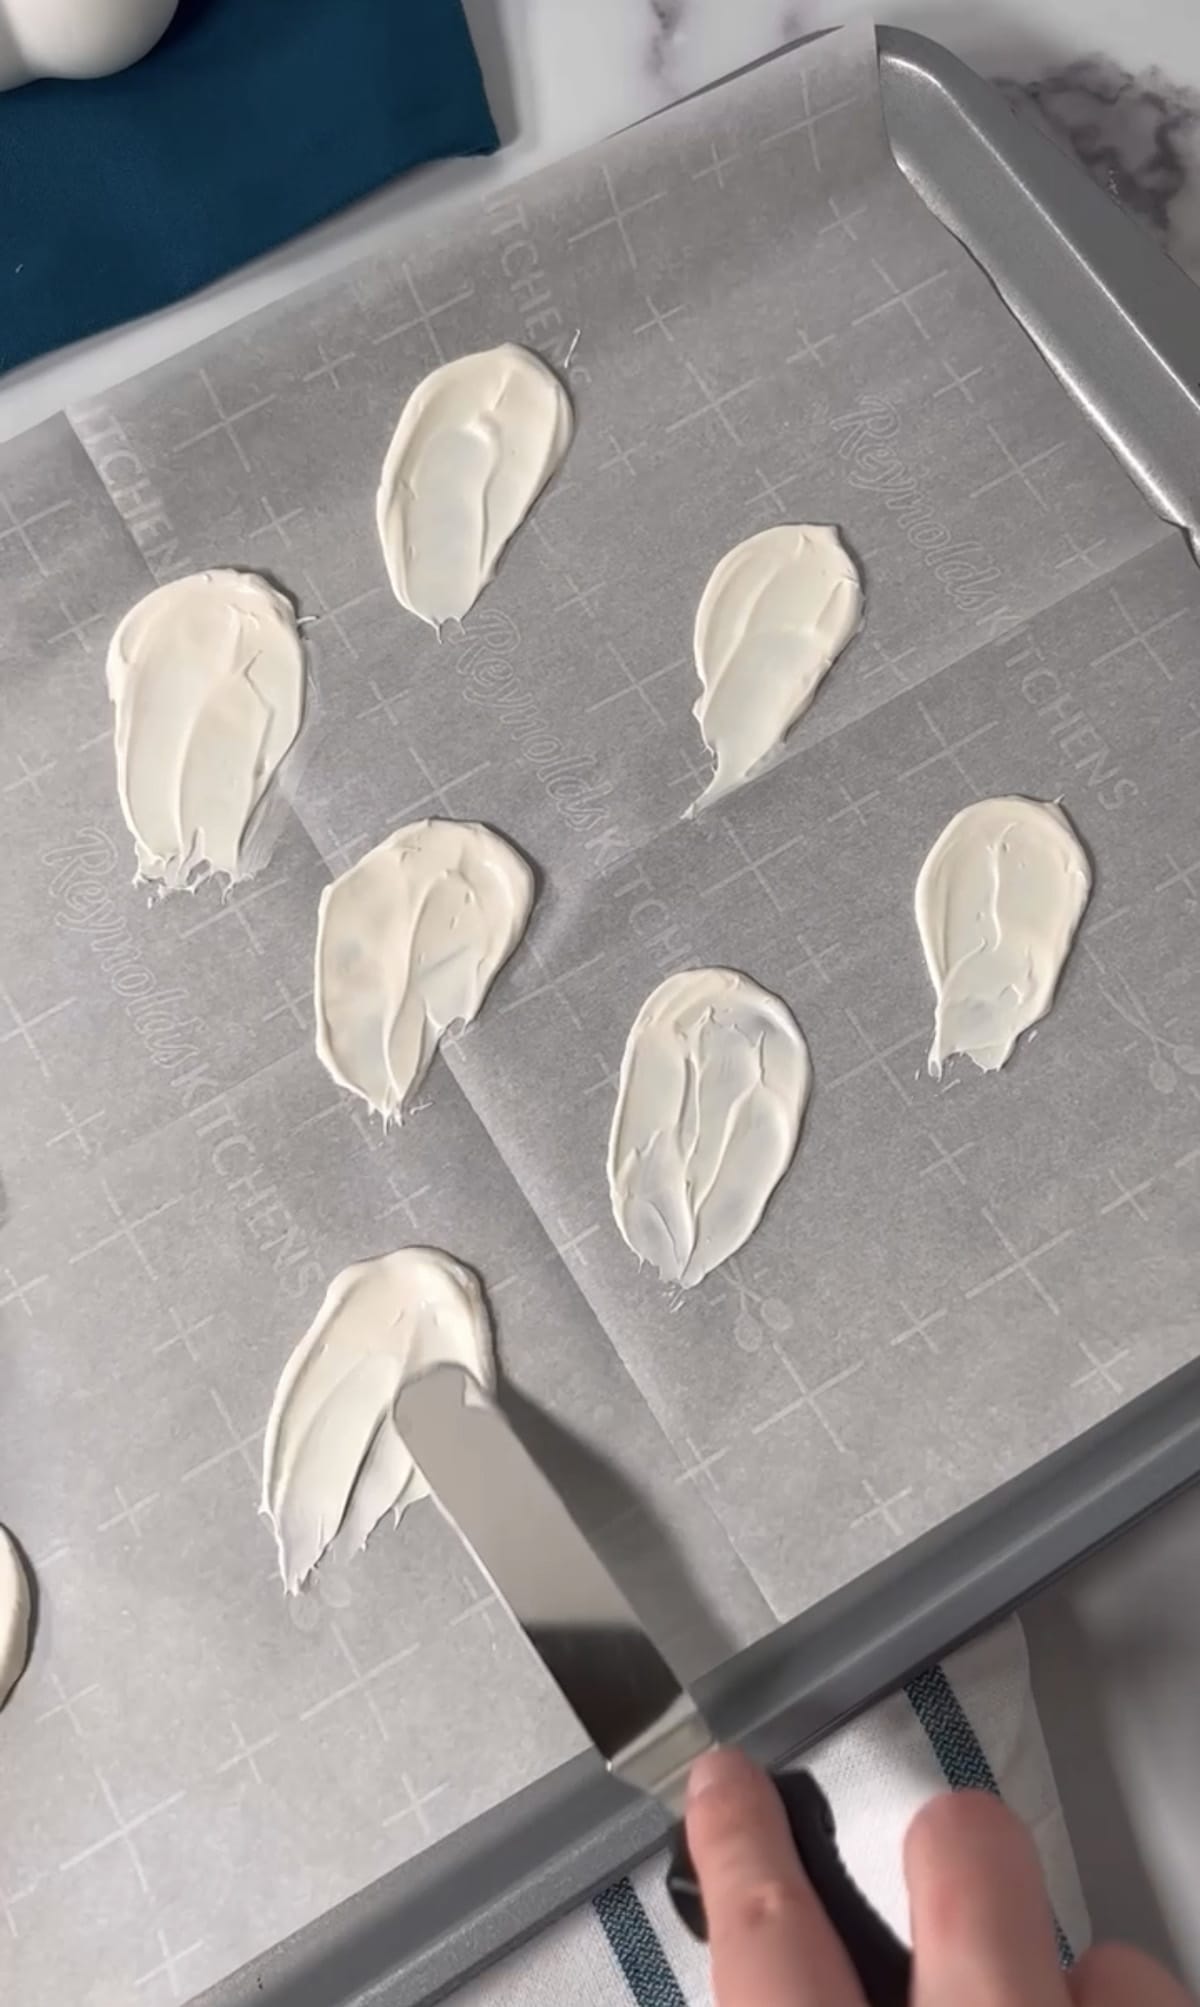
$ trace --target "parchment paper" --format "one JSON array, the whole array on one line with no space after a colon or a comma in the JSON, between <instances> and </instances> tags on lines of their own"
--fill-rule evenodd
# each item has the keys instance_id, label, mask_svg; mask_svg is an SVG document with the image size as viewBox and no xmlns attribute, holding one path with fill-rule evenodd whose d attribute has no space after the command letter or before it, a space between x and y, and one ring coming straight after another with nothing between
<instances>
[{"instance_id":1,"label":"parchment paper","mask_svg":"<svg viewBox=\"0 0 1200 2007\"><path fill-rule=\"evenodd\" d=\"M33 1665L0 1724L0 1991L25 2005L183 1999L577 1747L573 1723L431 1504L289 1606L256 1507L260 1435L277 1373L339 1266L414 1238L475 1264L494 1305L504 1383L553 1417L546 1454L690 1674L820 1596L1191 1357L1200 1339L1200 957L1196 956L1199 577L1176 532L1156 521L963 252L923 210L886 153L872 47L844 35L761 68L467 214L444 241L413 241L17 442L0 460L3 1175L0 1511L32 1553L41 1593ZM102 653L115 621L150 582L211 564L260 567L298 598L319 696L288 786L292 813L266 870L223 902L215 887L148 908L116 804ZM787 998L809 1038L817 1081L799 1156L748 1250L683 1299L637 1271L608 1214L603 1158L618 1062L631 1017L663 973L707 959L740 967ZM524 848L541 876L532 928L477 1023L434 1065L421 1109L386 1139L326 1078L311 1052L311 960L320 885L401 822L432 811L485 819ZM578 430L567 464L463 630L439 643L392 602L373 530L373 488L404 397L439 359L508 339L562 362L579 329L568 371ZM923 1075L933 1009L910 908L918 864L951 813L977 795L1061 796L1095 860L1097 889L1053 1015L1000 1077ZM678 820L704 776L689 647L695 603L714 561L740 537L785 518L837 522L865 570L868 618L775 769L696 824Z\"/></svg>"}]
</instances>

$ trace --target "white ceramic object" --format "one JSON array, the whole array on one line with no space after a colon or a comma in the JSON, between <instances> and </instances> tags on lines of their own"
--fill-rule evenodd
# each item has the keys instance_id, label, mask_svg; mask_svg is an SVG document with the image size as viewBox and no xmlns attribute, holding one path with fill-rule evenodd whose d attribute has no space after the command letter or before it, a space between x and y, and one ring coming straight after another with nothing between
<instances>
[{"instance_id":1,"label":"white ceramic object","mask_svg":"<svg viewBox=\"0 0 1200 2007\"><path fill-rule=\"evenodd\" d=\"M178 0L0 0L0 90L10 89L40 77L86 78L103 75L125 68L140 59L161 38L176 11Z\"/></svg>"}]
</instances>

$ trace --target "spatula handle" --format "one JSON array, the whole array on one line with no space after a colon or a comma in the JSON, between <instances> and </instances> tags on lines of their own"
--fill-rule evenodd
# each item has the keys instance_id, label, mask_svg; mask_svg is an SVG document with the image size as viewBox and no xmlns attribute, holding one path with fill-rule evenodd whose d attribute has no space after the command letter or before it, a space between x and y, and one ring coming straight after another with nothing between
<instances>
[{"instance_id":1,"label":"spatula handle","mask_svg":"<svg viewBox=\"0 0 1200 2007\"><path fill-rule=\"evenodd\" d=\"M816 1780L803 1770L777 1773L772 1777L782 1800L801 1863L850 1959L869 2007L908 2007L912 1956L863 1895L841 1861L832 1812ZM666 1882L678 1916L695 1937L707 1938L707 1921L683 1826L678 1831Z\"/></svg>"}]
</instances>

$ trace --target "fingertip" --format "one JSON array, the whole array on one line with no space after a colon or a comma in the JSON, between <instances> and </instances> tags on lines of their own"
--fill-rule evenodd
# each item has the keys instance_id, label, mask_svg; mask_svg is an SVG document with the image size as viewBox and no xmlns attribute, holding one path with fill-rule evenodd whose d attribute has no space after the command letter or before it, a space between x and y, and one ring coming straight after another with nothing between
<instances>
[{"instance_id":1,"label":"fingertip","mask_svg":"<svg viewBox=\"0 0 1200 2007\"><path fill-rule=\"evenodd\" d=\"M739 1748L721 1747L708 1750L692 1764L688 1778L686 1803L689 1810L700 1799L715 1791L744 1788L747 1780L759 1774L750 1759Z\"/></svg>"},{"instance_id":2,"label":"fingertip","mask_svg":"<svg viewBox=\"0 0 1200 2007\"><path fill-rule=\"evenodd\" d=\"M1037 1850L1026 1827L995 1794L975 1790L941 1794L918 1812L906 1836L904 1856L917 1973L934 1992L969 1994L984 1973L1007 1985L1013 1997L1040 2002L1051 1979L1057 1985L1057 1956L1052 1915Z\"/></svg>"},{"instance_id":3,"label":"fingertip","mask_svg":"<svg viewBox=\"0 0 1200 2007\"><path fill-rule=\"evenodd\" d=\"M776 1794L765 1774L741 1751L730 1747L709 1751L693 1764L688 1781L685 1815L689 1843L699 1868L703 1869L749 1827L758 1827L764 1819L771 1824L777 1812Z\"/></svg>"},{"instance_id":4,"label":"fingertip","mask_svg":"<svg viewBox=\"0 0 1200 2007\"><path fill-rule=\"evenodd\" d=\"M1067 1978L1071 1997L1083 2007L1127 2007L1127 2003L1136 2002L1138 2007L1190 2007L1190 1997L1176 1979L1144 1952L1126 1944L1108 1943L1090 1948L1080 1957Z\"/></svg>"},{"instance_id":5,"label":"fingertip","mask_svg":"<svg viewBox=\"0 0 1200 2007\"><path fill-rule=\"evenodd\" d=\"M740 1751L725 1748L698 1759L690 1772L686 1806L687 1840L704 1899L716 1997L727 2007L783 2007L847 2007L860 1998L848 1957L806 1876L793 1839L784 1803L772 1779Z\"/></svg>"},{"instance_id":6,"label":"fingertip","mask_svg":"<svg viewBox=\"0 0 1200 2007\"><path fill-rule=\"evenodd\" d=\"M961 1854L964 1849L972 1854L1028 1844L1024 1826L995 1793L977 1789L942 1791L932 1798L913 1816L904 1839L905 1872L939 1871L947 1858Z\"/></svg>"}]
</instances>

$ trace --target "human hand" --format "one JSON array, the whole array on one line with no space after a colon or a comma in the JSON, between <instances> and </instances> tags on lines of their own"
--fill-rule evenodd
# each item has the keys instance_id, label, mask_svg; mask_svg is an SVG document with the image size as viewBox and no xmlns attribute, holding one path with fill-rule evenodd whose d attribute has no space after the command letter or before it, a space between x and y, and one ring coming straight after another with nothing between
<instances>
[{"instance_id":1,"label":"human hand","mask_svg":"<svg viewBox=\"0 0 1200 2007\"><path fill-rule=\"evenodd\" d=\"M912 2007L1192 2007L1186 1992L1159 1966L1137 1950L1112 1944L1091 1949L1068 1974L1059 1968L1052 1917L1035 1848L1023 1825L998 1799L984 1792L960 1792L936 1797L913 1820L904 1845L914 1951ZM706 1907L716 2007L864 2007L863 1997L846 1954L799 1864L779 1797L769 1779L739 1751L725 1748L698 1759L689 1782L686 1835Z\"/></svg>"}]
</instances>

